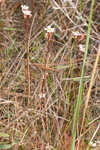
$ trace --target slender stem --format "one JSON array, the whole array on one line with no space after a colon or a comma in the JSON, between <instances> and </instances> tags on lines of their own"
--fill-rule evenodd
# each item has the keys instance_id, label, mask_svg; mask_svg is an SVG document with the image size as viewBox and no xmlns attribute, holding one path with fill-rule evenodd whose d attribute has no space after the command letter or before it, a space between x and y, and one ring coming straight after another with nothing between
<instances>
[{"instance_id":1,"label":"slender stem","mask_svg":"<svg viewBox=\"0 0 100 150\"><path fill-rule=\"evenodd\" d=\"M31 83L30 76L30 66L29 68L30 60L29 53L30 47L30 43L31 37L32 29L35 19L35 18L37 14L35 13L34 17L33 18L32 23L30 29L28 40L27 53L27 69L28 83L28 105L30 101L30 81Z\"/></svg>"},{"instance_id":2,"label":"slender stem","mask_svg":"<svg viewBox=\"0 0 100 150\"><path fill-rule=\"evenodd\" d=\"M89 19L88 27L87 34L86 42L85 49L84 57L83 62L81 74L80 84L78 94L76 106L75 110L73 123L72 134L72 143L71 150L74 150L75 143L76 131L76 127L78 120L79 116L80 108L82 102L82 98L83 84L83 79L84 75L85 65L87 55L89 42L90 33L91 27L92 17L94 2L94 0L92 0L91 5Z\"/></svg>"},{"instance_id":3,"label":"slender stem","mask_svg":"<svg viewBox=\"0 0 100 150\"><path fill-rule=\"evenodd\" d=\"M30 63L29 56L29 48L27 48L27 71L28 83L28 103L29 105L30 93L30 74L29 61Z\"/></svg>"}]
</instances>

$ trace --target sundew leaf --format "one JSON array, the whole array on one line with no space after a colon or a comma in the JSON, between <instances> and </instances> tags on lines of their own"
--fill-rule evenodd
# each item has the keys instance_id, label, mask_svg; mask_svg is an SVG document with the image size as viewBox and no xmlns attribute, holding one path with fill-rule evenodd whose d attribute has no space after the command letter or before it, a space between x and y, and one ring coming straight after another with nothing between
<instances>
[{"instance_id":1,"label":"sundew leaf","mask_svg":"<svg viewBox=\"0 0 100 150\"><path fill-rule=\"evenodd\" d=\"M8 134L1 132L0 133L0 137L8 138L10 136Z\"/></svg>"}]
</instances>

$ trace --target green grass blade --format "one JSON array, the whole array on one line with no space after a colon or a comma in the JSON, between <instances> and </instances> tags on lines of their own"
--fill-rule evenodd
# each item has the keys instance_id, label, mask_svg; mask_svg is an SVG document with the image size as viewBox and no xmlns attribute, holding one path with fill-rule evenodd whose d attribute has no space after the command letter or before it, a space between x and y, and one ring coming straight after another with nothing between
<instances>
[{"instance_id":1,"label":"green grass blade","mask_svg":"<svg viewBox=\"0 0 100 150\"><path fill-rule=\"evenodd\" d=\"M87 35L85 47L85 50L83 62L81 74L81 78L80 83L78 94L76 106L74 116L73 122L72 137L72 143L71 150L74 150L75 141L76 131L76 127L78 120L80 109L81 104L82 100L82 95L83 87L83 83L84 79L83 81L84 73L84 71L86 59L88 50L89 40L91 27L92 17L93 12L94 0L92 0L91 3L90 13L88 26Z\"/></svg>"}]
</instances>

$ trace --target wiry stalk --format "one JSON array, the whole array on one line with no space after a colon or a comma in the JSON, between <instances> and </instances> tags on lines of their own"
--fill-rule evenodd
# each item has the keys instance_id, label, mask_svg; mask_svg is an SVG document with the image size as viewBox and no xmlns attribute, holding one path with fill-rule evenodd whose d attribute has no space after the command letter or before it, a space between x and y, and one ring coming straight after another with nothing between
<instances>
[{"instance_id":1,"label":"wiry stalk","mask_svg":"<svg viewBox=\"0 0 100 150\"><path fill-rule=\"evenodd\" d=\"M33 18L32 23L30 29L28 41L27 52L27 74L28 86L27 85L28 89L28 105L30 102L30 66L29 68L30 60L29 56L30 44L31 37L32 29L35 19L36 15L36 13Z\"/></svg>"}]
</instances>

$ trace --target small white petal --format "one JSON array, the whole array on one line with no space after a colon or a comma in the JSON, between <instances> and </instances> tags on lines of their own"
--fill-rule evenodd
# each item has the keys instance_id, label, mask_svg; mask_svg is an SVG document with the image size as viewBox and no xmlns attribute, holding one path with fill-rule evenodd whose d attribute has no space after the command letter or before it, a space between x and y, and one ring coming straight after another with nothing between
<instances>
[{"instance_id":1,"label":"small white petal","mask_svg":"<svg viewBox=\"0 0 100 150\"><path fill-rule=\"evenodd\" d=\"M85 49L83 45L81 44L79 44L79 49L81 52L85 52Z\"/></svg>"},{"instance_id":2,"label":"small white petal","mask_svg":"<svg viewBox=\"0 0 100 150\"><path fill-rule=\"evenodd\" d=\"M45 98L46 94L44 92L42 96L44 97L42 98Z\"/></svg>"},{"instance_id":3,"label":"small white petal","mask_svg":"<svg viewBox=\"0 0 100 150\"><path fill-rule=\"evenodd\" d=\"M43 98L45 98L46 94L44 93L40 93L39 95L40 99Z\"/></svg>"},{"instance_id":4,"label":"small white petal","mask_svg":"<svg viewBox=\"0 0 100 150\"><path fill-rule=\"evenodd\" d=\"M22 11L24 15L30 15L28 16L33 15L30 13L32 12L28 10L24 10Z\"/></svg>"},{"instance_id":5,"label":"small white petal","mask_svg":"<svg viewBox=\"0 0 100 150\"><path fill-rule=\"evenodd\" d=\"M92 141L88 144L92 147L96 147L96 143L93 143Z\"/></svg>"},{"instance_id":6,"label":"small white petal","mask_svg":"<svg viewBox=\"0 0 100 150\"><path fill-rule=\"evenodd\" d=\"M73 32L73 35L76 36L80 36L82 35L78 32Z\"/></svg>"},{"instance_id":7,"label":"small white petal","mask_svg":"<svg viewBox=\"0 0 100 150\"><path fill-rule=\"evenodd\" d=\"M49 25L48 24L47 28L43 28L48 32L52 32L52 34L55 30L55 28L53 28Z\"/></svg>"},{"instance_id":8,"label":"small white petal","mask_svg":"<svg viewBox=\"0 0 100 150\"><path fill-rule=\"evenodd\" d=\"M28 10L29 8L29 6L25 5L21 5L21 8L25 10Z\"/></svg>"}]
</instances>

